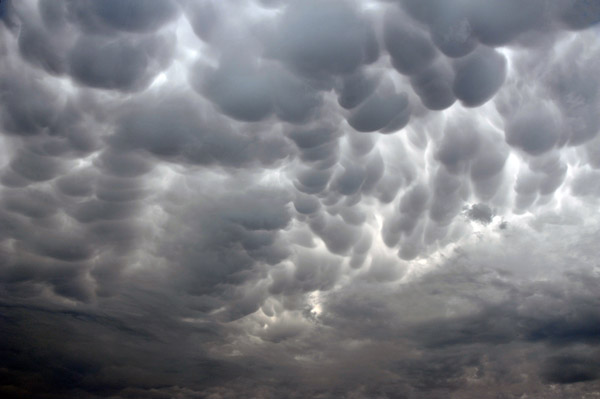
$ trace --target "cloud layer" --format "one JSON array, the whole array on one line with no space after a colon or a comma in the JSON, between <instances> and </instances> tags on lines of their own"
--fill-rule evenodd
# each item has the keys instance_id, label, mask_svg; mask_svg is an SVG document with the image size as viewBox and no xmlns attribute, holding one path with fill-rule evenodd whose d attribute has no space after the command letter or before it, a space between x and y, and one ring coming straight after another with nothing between
<instances>
[{"instance_id":1,"label":"cloud layer","mask_svg":"<svg viewBox=\"0 0 600 399\"><path fill-rule=\"evenodd\" d=\"M283 0L3 0L0 9L0 395L7 398L413 398L585 398L600 393L600 273L596 258L600 221L596 213L600 195L600 6L592 0L386 0L287 1Z\"/></svg>"}]
</instances>

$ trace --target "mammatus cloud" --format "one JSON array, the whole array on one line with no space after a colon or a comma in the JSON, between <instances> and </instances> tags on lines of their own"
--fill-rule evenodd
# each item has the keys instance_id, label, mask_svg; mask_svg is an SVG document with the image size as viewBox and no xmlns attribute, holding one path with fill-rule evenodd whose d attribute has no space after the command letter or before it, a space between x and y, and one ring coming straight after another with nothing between
<instances>
[{"instance_id":1,"label":"mammatus cloud","mask_svg":"<svg viewBox=\"0 0 600 399\"><path fill-rule=\"evenodd\" d=\"M600 194L600 3L592 0L333 0L311 1L261 0L1 0L0 9L0 396L8 398L499 398L590 398L600 394L600 276L596 252L600 223L596 213Z\"/></svg>"}]
</instances>

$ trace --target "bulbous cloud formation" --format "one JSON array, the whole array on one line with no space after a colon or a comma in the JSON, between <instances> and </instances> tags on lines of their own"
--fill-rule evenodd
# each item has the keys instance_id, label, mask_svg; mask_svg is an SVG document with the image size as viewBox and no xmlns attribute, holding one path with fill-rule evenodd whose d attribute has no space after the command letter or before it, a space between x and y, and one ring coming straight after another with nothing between
<instances>
[{"instance_id":1,"label":"bulbous cloud formation","mask_svg":"<svg viewBox=\"0 0 600 399\"><path fill-rule=\"evenodd\" d=\"M587 398L600 393L600 271L597 266L600 184L600 4L593 0L0 0L0 397L5 398L418 398Z\"/></svg>"}]
</instances>

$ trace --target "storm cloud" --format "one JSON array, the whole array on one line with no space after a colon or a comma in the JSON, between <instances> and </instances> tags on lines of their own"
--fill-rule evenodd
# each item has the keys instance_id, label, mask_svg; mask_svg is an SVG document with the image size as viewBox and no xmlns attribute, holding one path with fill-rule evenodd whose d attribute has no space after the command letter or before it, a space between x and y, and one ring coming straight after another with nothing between
<instances>
[{"instance_id":1,"label":"storm cloud","mask_svg":"<svg viewBox=\"0 0 600 399\"><path fill-rule=\"evenodd\" d=\"M309 0L1 0L0 5L0 395L4 398L350 398L588 398L600 394L600 271L598 264L600 173L600 6L594 0Z\"/></svg>"}]
</instances>

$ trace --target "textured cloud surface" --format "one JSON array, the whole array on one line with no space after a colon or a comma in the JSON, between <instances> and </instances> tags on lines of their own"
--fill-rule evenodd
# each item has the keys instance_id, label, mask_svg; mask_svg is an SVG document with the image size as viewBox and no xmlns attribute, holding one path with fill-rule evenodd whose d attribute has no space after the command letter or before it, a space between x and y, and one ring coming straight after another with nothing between
<instances>
[{"instance_id":1,"label":"textured cloud surface","mask_svg":"<svg viewBox=\"0 0 600 399\"><path fill-rule=\"evenodd\" d=\"M0 0L0 397L5 398L183 398L590 398L600 396L600 215L600 2L590 0Z\"/></svg>"}]
</instances>

